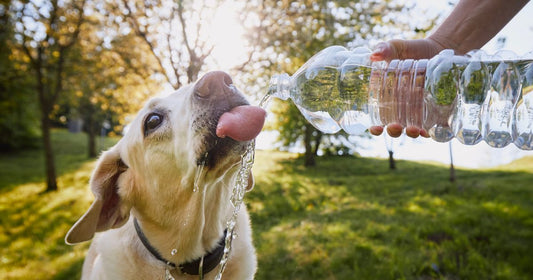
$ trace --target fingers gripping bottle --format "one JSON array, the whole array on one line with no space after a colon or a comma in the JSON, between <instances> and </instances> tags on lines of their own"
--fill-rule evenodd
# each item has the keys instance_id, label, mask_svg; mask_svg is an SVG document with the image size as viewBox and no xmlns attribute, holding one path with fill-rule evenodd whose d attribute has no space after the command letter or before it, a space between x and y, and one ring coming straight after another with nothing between
<instances>
[{"instance_id":1,"label":"fingers gripping bottle","mask_svg":"<svg viewBox=\"0 0 533 280\"><path fill-rule=\"evenodd\" d=\"M371 51L366 48L357 48L351 51L341 46L333 46L325 49L314 56L291 76L284 74L272 76L268 95L285 100L291 98L305 118L323 133L336 133L342 129L350 134L360 134L372 126L384 126L399 123L402 127L424 129L435 141L446 142L455 137L464 144L473 145L483 140L493 147L504 147L511 143L524 150L533 150L533 52L520 57L510 51L502 51L490 56L482 51L474 51L463 56L455 55L453 50L445 50L429 60L395 60L388 62L370 62Z\"/></svg>"}]
</instances>

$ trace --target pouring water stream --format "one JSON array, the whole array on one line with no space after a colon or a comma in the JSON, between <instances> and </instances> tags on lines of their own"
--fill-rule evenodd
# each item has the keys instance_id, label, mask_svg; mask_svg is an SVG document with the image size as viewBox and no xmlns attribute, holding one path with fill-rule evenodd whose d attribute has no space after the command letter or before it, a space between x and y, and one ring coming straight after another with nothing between
<instances>
[{"instance_id":1,"label":"pouring water stream","mask_svg":"<svg viewBox=\"0 0 533 280\"><path fill-rule=\"evenodd\" d=\"M234 208L232 214L227 222L227 234L225 240L224 254L223 255L218 272L214 279L217 280L222 280L222 275L225 269L231 249L232 242L237 236L234 230L236 223L237 216L244 198L244 196L248 182L248 177L254 162L255 152L255 139L250 141L249 145L244 153L241 157L241 165L234 185L232 191L231 202ZM259 105L259 107L265 109L271 96L270 92L264 96Z\"/></svg>"}]
</instances>

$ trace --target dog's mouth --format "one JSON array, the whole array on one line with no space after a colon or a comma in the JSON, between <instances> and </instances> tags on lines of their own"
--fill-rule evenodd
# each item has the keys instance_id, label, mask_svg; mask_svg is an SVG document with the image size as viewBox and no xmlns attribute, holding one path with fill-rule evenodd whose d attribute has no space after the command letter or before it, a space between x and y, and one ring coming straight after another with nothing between
<instances>
[{"instance_id":1,"label":"dog's mouth","mask_svg":"<svg viewBox=\"0 0 533 280\"><path fill-rule=\"evenodd\" d=\"M230 155L238 155L243 153L249 142L255 138L260 132L264 124L266 113L262 108L250 105L233 85L231 79L227 74L220 72L210 72L199 81L195 87L195 102L198 106L197 123L197 130L202 136L202 143L198 152L197 164L212 167L218 163L224 162L224 158Z\"/></svg>"},{"instance_id":2,"label":"dog's mouth","mask_svg":"<svg viewBox=\"0 0 533 280\"><path fill-rule=\"evenodd\" d=\"M238 141L249 141L255 138L260 132L264 124L266 112L260 107L248 105L241 105L234 108L227 112L223 113L219 119L216 129L216 133L217 137L222 138L228 137Z\"/></svg>"},{"instance_id":3,"label":"dog's mouth","mask_svg":"<svg viewBox=\"0 0 533 280\"><path fill-rule=\"evenodd\" d=\"M222 113L213 132L207 134L205 140L205 154L203 151L198 161L199 165L213 166L232 151L237 154L243 153L249 142L257 137L263 126L266 113L262 108L250 105L239 105L226 112Z\"/></svg>"}]
</instances>

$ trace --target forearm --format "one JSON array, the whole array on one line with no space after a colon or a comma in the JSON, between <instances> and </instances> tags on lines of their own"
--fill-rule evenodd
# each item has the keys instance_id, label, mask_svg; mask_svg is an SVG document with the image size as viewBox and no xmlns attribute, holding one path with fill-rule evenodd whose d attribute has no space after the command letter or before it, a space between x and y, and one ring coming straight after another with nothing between
<instances>
[{"instance_id":1,"label":"forearm","mask_svg":"<svg viewBox=\"0 0 533 280\"><path fill-rule=\"evenodd\" d=\"M461 0L448 17L429 38L440 45L444 48L450 48L455 50L459 53L465 53L473 49L479 49L499 32L528 2L528 0Z\"/></svg>"}]
</instances>

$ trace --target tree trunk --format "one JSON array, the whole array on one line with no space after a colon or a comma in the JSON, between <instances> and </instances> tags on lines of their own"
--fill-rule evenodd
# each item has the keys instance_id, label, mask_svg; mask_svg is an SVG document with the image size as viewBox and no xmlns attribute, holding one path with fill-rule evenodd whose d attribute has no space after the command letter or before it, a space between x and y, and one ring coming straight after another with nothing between
<instances>
[{"instance_id":1,"label":"tree trunk","mask_svg":"<svg viewBox=\"0 0 533 280\"><path fill-rule=\"evenodd\" d=\"M449 177L450 182L455 182L456 178L455 176L455 172L453 162L450 165L450 179Z\"/></svg>"},{"instance_id":2,"label":"tree trunk","mask_svg":"<svg viewBox=\"0 0 533 280\"><path fill-rule=\"evenodd\" d=\"M47 182L47 187L45 192L56 191L58 188L56 178L55 162L54 157L50 134L50 121L48 117L48 110L41 103L41 125L43 145L45 157L45 162Z\"/></svg>"},{"instance_id":3,"label":"tree trunk","mask_svg":"<svg viewBox=\"0 0 533 280\"><path fill-rule=\"evenodd\" d=\"M90 127L88 133L88 154L89 158L95 158L97 157L96 144L96 138L97 136L94 127Z\"/></svg>"},{"instance_id":4,"label":"tree trunk","mask_svg":"<svg viewBox=\"0 0 533 280\"><path fill-rule=\"evenodd\" d=\"M393 155L393 151L391 150L388 151L389 155L389 169L393 170L396 169L395 162Z\"/></svg>"},{"instance_id":5,"label":"tree trunk","mask_svg":"<svg viewBox=\"0 0 533 280\"><path fill-rule=\"evenodd\" d=\"M452 144L450 140L449 145L450 163L450 174L449 181L451 182L455 182L456 179L454 166L453 161Z\"/></svg>"},{"instance_id":6,"label":"tree trunk","mask_svg":"<svg viewBox=\"0 0 533 280\"><path fill-rule=\"evenodd\" d=\"M318 131L317 130L317 135L316 135L314 144L315 144L313 149L313 153L315 156L318 155L318 151L320 147L321 141L323 134L322 132Z\"/></svg>"},{"instance_id":7,"label":"tree trunk","mask_svg":"<svg viewBox=\"0 0 533 280\"><path fill-rule=\"evenodd\" d=\"M95 158L97 157L96 146L96 139L97 135L96 131L97 129L94 123L93 117L92 114L92 110L91 110L86 119L87 125L88 145L88 154L89 158Z\"/></svg>"},{"instance_id":8,"label":"tree trunk","mask_svg":"<svg viewBox=\"0 0 533 280\"><path fill-rule=\"evenodd\" d=\"M310 124L306 124L305 127L304 141L305 151L304 162L304 166L307 167L315 166L316 165L314 149L313 148L312 141L313 137L312 132L313 134L313 129Z\"/></svg>"},{"instance_id":9,"label":"tree trunk","mask_svg":"<svg viewBox=\"0 0 533 280\"><path fill-rule=\"evenodd\" d=\"M61 36L60 31L68 28L61 23L55 20L59 18L57 1L52 1L53 3L47 11L48 15L46 16L39 13L35 14L34 21L42 23L46 30L44 40L39 42L33 39L31 35L26 34L27 30L25 24L21 24L24 32L20 33L22 41L20 45L30 61L31 66L35 73L36 83L36 89L38 96L41 113L41 126L45 156L47 183L46 192L58 190L56 178L55 164L50 134L51 125L50 114L57 99L62 90L62 83L66 51L75 44L80 31L80 27L83 21L83 10L86 0L80 1L72 1L77 4L71 6L72 9L77 8L78 18L68 30L74 27L69 35ZM57 62L49 56L51 53L58 56ZM25 5L30 5L25 3L23 4L22 13L24 14ZM36 45L32 47L32 43Z\"/></svg>"},{"instance_id":10,"label":"tree trunk","mask_svg":"<svg viewBox=\"0 0 533 280\"><path fill-rule=\"evenodd\" d=\"M42 63L42 53L39 49L38 59L34 65L37 79L36 88L38 96L41 114L41 126L43 146L45 158L45 164L47 184L45 192L56 191L58 188L56 178L55 162L53 152L50 135L51 123L49 117L52 106L51 106L46 97L45 86L43 82Z\"/></svg>"}]
</instances>

